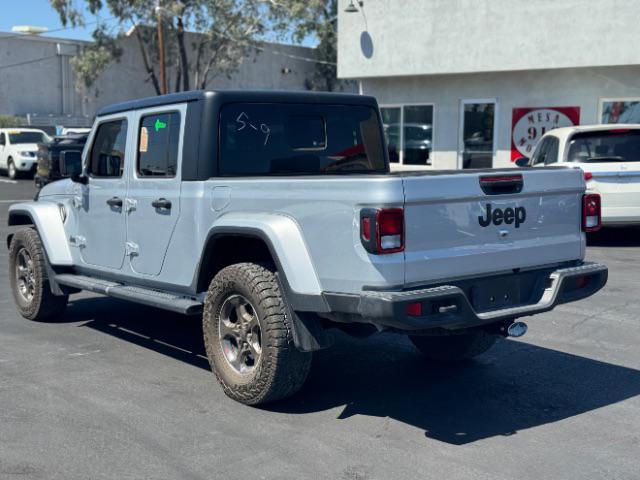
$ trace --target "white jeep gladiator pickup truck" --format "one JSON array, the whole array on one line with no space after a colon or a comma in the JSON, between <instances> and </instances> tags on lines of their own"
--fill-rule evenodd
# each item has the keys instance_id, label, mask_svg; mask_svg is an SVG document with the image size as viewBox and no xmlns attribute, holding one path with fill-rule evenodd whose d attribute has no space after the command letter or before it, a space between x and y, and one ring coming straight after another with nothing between
<instances>
[{"instance_id":1,"label":"white jeep gladiator pickup truck","mask_svg":"<svg viewBox=\"0 0 640 480\"><path fill-rule=\"evenodd\" d=\"M86 290L191 315L202 315L205 344L211 367L227 395L243 403L257 404L289 396L301 387L309 371L312 351L331 345L331 328L360 335L386 330L408 335L419 351L432 360L455 361L483 353L499 335L521 335L527 326L515 319L549 310L557 305L591 296L607 282L607 267L585 262L585 232L599 226L599 196L586 194L583 174L577 169L550 169L390 172L379 111L374 97L315 93L200 91L148 98L107 107L98 114L82 155L82 172L43 187L36 201L11 205L8 222L21 228L8 237L11 283L17 308L28 319L45 321L63 313L70 294Z\"/></svg>"}]
</instances>

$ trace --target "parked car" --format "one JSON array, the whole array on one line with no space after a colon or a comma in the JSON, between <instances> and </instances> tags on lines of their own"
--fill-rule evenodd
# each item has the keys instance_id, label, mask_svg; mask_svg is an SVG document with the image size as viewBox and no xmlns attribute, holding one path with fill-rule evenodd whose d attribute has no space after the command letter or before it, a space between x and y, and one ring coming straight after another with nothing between
<instances>
[{"instance_id":1,"label":"parked car","mask_svg":"<svg viewBox=\"0 0 640 480\"><path fill-rule=\"evenodd\" d=\"M0 171L5 172L12 180L22 175L33 175L36 169L38 144L50 142L50 138L46 133L41 130L25 128L13 128L9 129L0 129Z\"/></svg>"},{"instance_id":2,"label":"parked car","mask_svg":"<svg viewBox=\"0 0 640 480\"><path fill-rule=\"evenodd\" d=\"M86 290L203 318L205 348L213 371L227 395L249 405L285 398L302 387L311 365L311 352L331 345L333 327L361 337L384 330L407 335L425 357L438 361L458 361L487 351L499 336L521 336L527 325L515 320L590 296L607 282L607 267L584 261L586 231L599 225L598 195L586 194L582 172L571 168L557 169L390 172L377 100L369 96L302 92L223 92L183 92L104 107L97 117L84 152L83 173L42 187L38 200L10 206L8 225L24 226L8 237L11 287L18 310L27 319L43 321L62 315L70 294Z\"/></svg>"},{"instance_id":3,"label":"parked car","mask_svg":"<svg viewBox=\"0 0 640 480\"><path fill-rule=\"evenodd\" d=\"M602 198L602 225L609 226L640 224L640 125L607 124L603 125L579 126L555 129L545 134L538 143L530 160L526 159L518 160L519 164L533 167L556 166L580 167L583 171L588 191L600 194Z\"/></svg>"},{"instance_id":4,"label":"parked car","mask_svg":"<svg viewBox=\"0 0 640 480\"><path fill-rule=\"evenodd\" d=\"M404 150L403 148L404 156L403 163L407 165L431 165L430 155L432 147L432 127L430 124L416 123L405 123L403 134ZM400 144L400 125L396 123L384 125L385 138L390 151L390 155L394 156L391 161L399 162L397 148Z\"/></svg>"},{"instance_id":5,"label":"parked car","mask_svg":"<svg viewBox=\"0 0 640 480\"><path fill-rule=\"evenodd\" d=\"M69 177L75 173L79 173L81 168L81 154L89 134L68 134L61 136L56 136L51 141L39 144L37 154L37 167L34 179L36 186L40 188L53 181L63 178ZM70 166L69 171L65 170L65 165ZM71 163L75 158L75 164Z\"/></svg>"}]
</instances>

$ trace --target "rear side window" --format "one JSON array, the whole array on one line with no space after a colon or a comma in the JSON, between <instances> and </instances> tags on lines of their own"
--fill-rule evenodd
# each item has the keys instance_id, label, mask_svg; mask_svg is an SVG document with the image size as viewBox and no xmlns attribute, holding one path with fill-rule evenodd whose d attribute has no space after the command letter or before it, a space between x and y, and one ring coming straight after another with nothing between
<instances>
[{"instance_id":1,"label":"rear side window","mask_svg":"<svg viewBox=\"0 0 640 480\"><path fill-rule=\"evenodd\" d=\"M321 105L307 104L266 104L239 103L223 106L220 116L220 131L219 170L221 175L304 175L383 172L386 168L380 124L376 110L366 106Z\"/></svg>"},{"instance_id":2,"label":"rear side window","mask_svg":"<svg viewBox=\"0 0 640 480\"><path fill-rule=\"evenodd\" d=\"M96 177L121 177L124 169L127 129L127 123L126 119L118 119L120 120L108 121L100 124L97 129L91 150L89 166L89 175Z\"/></svg>"},{"instance_id":3,"label":"rear side window","mask_svg":"<svg viewBox=\"0 0 640 480\"><path fill-rule=\"evenodd\" d=\"M137 172L140 177L175 177L178 163L178 150L180 130L180 114L176 112L167 112L148 115L141 118L138 145Z\"/></svg>"},{"instance_id":4,"label":"rear side window","mask_svg":"<svg viewBox=\"0 0 640 480\"><path fill-rule=\"evenodd\" d=\"M570 162L589 163L596 162L635 162L640 161L640 131L622 128L609 131L589 132L576 133L570 140L567 160Z\"/></svg>"}]
</instances>

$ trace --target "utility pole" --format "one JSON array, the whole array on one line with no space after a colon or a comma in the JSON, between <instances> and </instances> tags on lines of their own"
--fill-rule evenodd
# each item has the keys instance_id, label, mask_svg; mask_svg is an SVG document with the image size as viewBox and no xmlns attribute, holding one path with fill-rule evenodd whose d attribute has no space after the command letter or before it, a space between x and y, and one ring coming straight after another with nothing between
<instances>
[{"instance_id":1,"label":"utility pole","mask_svg":"<svg viewBox=\"0 0 640 480\"><path fill-rule=\"evenodd\" d=\"M157 17L157 32L158 40L160 71L160 86L161 94L165 94L168 93L166 70L165 59L165 49L163 29L162 12L162 8L160 5L160 0L158 0L155 8Z\"/></svg>"}]
</instances>

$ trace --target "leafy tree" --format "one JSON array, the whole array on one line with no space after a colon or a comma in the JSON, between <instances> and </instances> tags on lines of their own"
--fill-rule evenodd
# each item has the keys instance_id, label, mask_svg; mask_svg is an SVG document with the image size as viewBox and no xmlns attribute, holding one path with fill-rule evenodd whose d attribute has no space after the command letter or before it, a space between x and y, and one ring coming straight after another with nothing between
<instances>
[{"instance_id":1,"label":"leafy tree","mask_svg":"<svg viewBox=\"0 0 640 480\"><path fill-rule=\"evenodd\" d=\"M270 0L271 8L269 12L275 29L285 35L290 35L297 44L308 38L317 39L316 58L320 61L316 64L313 75L305 81L307 88L311 90L321 90L328 91L343 90L348 83L337 79L337 16L338 0Z\"/></svg>"},{"instance_id":2,"label":"leafy tree","mask_svg":"<svg viewBox=\"0 0 640 480\"><path fill-rule=\"evenodd\" d=\"M79 82L88 88L95 86L96 80L112 61L118 60L122 53L118 40L125 35L125 31L133 26L132 33L136 37L141 53L141 62L156 93L162 93L156 66L159 62L159 52L156 33L158 21L162 22L165 40L165 52L167 71L175 72L174 82L168 82L170 91L182 91L194 88L204 88L211 79L223 75L229 76L236 71L240 63L254 51L255 38L265 31L265 14L268 10L269 0L185 0L179 1L159 0L86 0L88 9L91 14L117 18L119 27L113 32L100 23L93 33L94 43L84 48L73 62ZM73 0L50 0L51 5L58 13L63 25L86 25L85 16ZM186 30L193 30L200 35L188 34ZM156 9L159 3L159 16Z\"/></svg>"},{"instance_id":3,"label":"leafy tree","mask_svg":"<svg viewBox=\"0 0 640 480\"><path fill-rule=\"evenodd\" d=\"M25 119L23 118L7 115L0 115L0 128L7 128L20 127L25 124Z\"/></svg>"}]
</instances>

